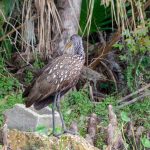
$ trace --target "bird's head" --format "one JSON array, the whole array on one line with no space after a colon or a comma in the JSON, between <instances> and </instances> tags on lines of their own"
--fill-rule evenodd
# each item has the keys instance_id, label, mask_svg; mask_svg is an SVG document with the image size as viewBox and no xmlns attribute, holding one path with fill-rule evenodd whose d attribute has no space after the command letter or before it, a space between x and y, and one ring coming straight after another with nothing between
<instances>
[{"instance_id":1,"label":"bird's head","mask_svg":"<svg viewBox=\"0 0 150 150\"><path fill-rule=\"evenodd\" d=\"M83 46L82 39L79 35L75 34L70 37L70 41L66 44L64 51L64 53L69 54L75 55L79 55L83 57L85 56L83 55L85 55Z\"/></svg>"}]
</instances>

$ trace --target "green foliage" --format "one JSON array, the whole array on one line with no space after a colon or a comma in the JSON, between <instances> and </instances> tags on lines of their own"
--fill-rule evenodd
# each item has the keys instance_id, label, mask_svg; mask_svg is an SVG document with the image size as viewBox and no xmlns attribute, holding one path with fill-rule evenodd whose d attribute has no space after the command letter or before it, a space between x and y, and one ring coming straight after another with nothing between
<instances>
[{"instance_id":1,"label":"green foliage","mask_svg":"<svg viewBox=\"0 0 150 150\"><path fill-rule=\"evenodd\" d=\"M113 46L124 52L121 56L120 54L120 60L127 64L124 72L127 83L127 85L130 91L133 91L138 88L142 83L143 85L145 81L149 81L150 77L149 75L150 73L150 57L146 55L150 52L150 39L149 35L150 29L150 20L147 20L145 26L141 25L139 25L137 29L133 31L125 30L123 33L125 40L123 44L118 43Z\"/></svg>"},{"instance_id":2,"label":"green foliage","mask_svg":"<svg viewBox=\"0 0 150 150\"><path fill-rule=\"evenodd\" d=\"M5 65L5 61L6 57L2 57L0 54L0 127L3 123L3 112L7 109L11 108L12 107L17 103L22 103L23 101L22 96L22 92L20 88L20 84L18 80L15 78L13 76L7 69ZM45 64L38 59L34 62L33 66L38 69L42 67ZM25 82L30 83L33 77L33 75L29 70L26 74ZM42 129L42 131L40 130L42 133L43 131Z\"/></svg>"},{"instance_id":3,"label":"green foliage","mask_svg":"<svg viewBox=\"0 0 150 150\"><path fill-rule=\"evenodd\" d=\"M36 57L35 59L35 63L34 61L33 66L34 70L38 71L40 69L44 66L44 62L39 59L41 58ZM26 74L25 78L25 82L29 84L30 84L34 76L33 72L30 70L26 70L25 76Z\"/></svg>"},{"instance_id":4,"label":"green foliage","mask_svg":"<svg viewBox=\"0 0 150 150\"><path fill-rule=\"evenodd\" d=\"M130 118L129 118L127 113L123 111L121 113L121 119L126 122L129 122L130 120Z\"/></svg>"},{"instance_id":5,"label":"green foliage","mask_svg":"<svg viewBox=\"0 0 150 150\"><path fill-rule=\"evenodd\" d=\"M4 19L0 13L0 30L1 28L4 23ZM0 1L0 9L3 13L4 11L4 6L3 1Z\"/></svg>"},{"instance_id":6,"label":"green foliage","mask_svg":"<svg viewBox=\"0 0 150 150\"><path fill-rule=\"evenodd\" d=\"M15 4L17 0L14 1L10 0L1 0L0 3L0 37L5 35L6 33L4 32L9 32L9 30L11 30L9 26L5 27L7 28L7 31L4 26L3 28L5 22L5 18L6 20L8 16L9 17L13 10L15 6ZM13 47L12 46L11 40L10 39L12 38L7 38L3 39L1 43L0 52L3 51L5 52L3 54L7 59L10 58L12 51ZM11 19L10 17L7 21Z\"/></svg>"},{"instance_id":7,"label":"green foliage","mask_svg":"<svg viewBox=\"0 0 150 150\"><path fill-rule=\"evenodd\" d=\"M10 11L13 11L15 2L11 0L2 0L3 5L4 7L4 11L6 16L10 16L8 15L12 12ZM17 0L15 0L15 1L16 1Z\"/></svg>"},{"instance_id":8,"label":"green foliage","mask_svg":"<svg viewBox=\"0 0 150 150\"><path fill-rule=\"evenodd\" d=\"M5 96L5 97L0 99L0 127L3 123L3 114L6 109L10 109L11 108L17 103L22 103L22 93L21 92L15 93L11 92L13 93L9 93L9 95Z\"/></svg>"},{"instance_id":9,"label":"green foliage","mask_svg":"<svg viewBox=\"0 0 150 150\"><path fill-rule=\"evenodd\" d=\"M150 104L150 99L146 98L142 101L132 104L121 109L120 110L116 109L117 103L116 103L117 98L113 97L108 97L101 102L100 102L96 104L92 103L89 98L88 91L82 90L78 91L74 91L70 93L62 103L61 106L64 118L67 125L68 127L72 121L76 121L78 123L79 133L84 137L87 132L87 120L86 118L92 113L96 113L100 119L101 120L100 124L101 128L103 128L107 127L108 125L108 105L112 104L116 115L117 115L119 127L121 124L120 130L122 129L121 128L125 127L126 123L130 121L134 122L137 126L143 126L146 130L150 130L150 110L149 112ZM97 136L96 146L100 148L102 148L105 144L106 134L104 129L102 129L99 134ZM130 149L131 140L128 144L128 139L126 139L129 147Z\"/></svg>"},{"instance_id":10,"label":"green foliage","mask_svg":"<svg viewBox=\"0 0 150 150\"><path fill-rule=\"evenodd\" d=\"M95 104L91 102L88 95L88 91L86 91L80 90L82 91L77 91L71 92L67 98L63 101L62 106L62 113L63 111L65 121L67 124L68 125L73 121L77 121L79 122L78 126L80 130L80 134L83 135L85 135L86 131L86 125L85 127L86 121L86 117L90 115L91 113L95 113L102 118L102 124L104 124L106 125L108 121L108 105L110 104L115 105L115 101L116 101L113 97L109 97L104 100L104 101L100 103L95 105Z\"/></svg>"},{"instance_id":11,"label":"green foliage","mask_svg":"<svg viewBox=\"0 0 150 150\"><path fill-rule=\"evenodd\" d=\"M141 141L144 147L146 148L150 148L150 140L144 136L145 137L141 138Z\"/></svg>"},{"instance_id":12,"label":"green foliage","mask_svg":"<svg viewBox=\"0 0 150 150\"><path fill-rule=\"evenodd\" d=\"M137 126L143 126L147 129L150 129L150 109L149 111L150 105L150 98L145 98L144 100L137 102L131 105L127 106L120 110L122 113L122 111L126 112L129 116L132 121L136 123Z\"/></svg>"},{"instance_id":13,"label":"green foliage","mask_svg":"<svg viewBox=\"0 0 150 150\"><path fill-rule=\"evenodd\" d=\"M89 115L87 114L91 114L93 106L92 102L89 99L87 95L88 94L83 91L78 91L80 92L74 91L76 92L72 92L62 104L63 105L62 108L63 108L62 111L64 115L64 119L68 126L75 118L75 120L79 120L80 122L79 126L80 130L80 133L83 134L85 133L85 127L82 125L85 124L86 118L84 117Z\"/></svg>"},{"instance_id":14,"label":"green foliage","mask_svg":"<svg viewBox=\"0 0 150 150\"><path fill-rule=\"evenodd\" d=\"M30 84L33 78L34 77L32 72L28 70L25 72L26 77L25 75L25 82L29 84Z\"/></svg>"},{"instance_id":15,"label":"green foliage","mask_svg":"<svg viewBox=\"0 0 150 150\"><path fill-rule=\"evenodd\" d=\"M19 103L23 102L22 101L22 97L21 92L19 88L19 83L17 79L16 79L11 75L10 75L5 67L4 61L3 60L1 56L0 63L0 126L2 125L3 121L3 113L5 110L10 108L14 106L14 104Z\"/></svg>"},{"instance_id":16,"label":"green foliage","mask_svg":"<svg viewBox=\"0 0 150 150\"><path fill-rule=\"evenodd\" d=\"M12 45L10 41L10 39L6 38L1 42L0 52L0 56L2 53L7 59L11 57L10 56L12 51ZM5 34L4 29L2 28L4 23L4 19L1 15L0 13L0 37L4 36Z\"/></svg>"},{"instance_id":17,"label":"green foliage","mask_svg":"<svg viewBox=\"0 0 150 150\"><path fill-rule=\"evenodd\" d=\"M140 150L144 149L148 143L147 139L141 137L141 139L137 144L136 137L136 131L133 129L137 129L137 128L143 126L145 131L142 134L142 136L146 134L147 130L148 132L150 128L150 110L149 112L150 104L150 98L145 98L144 100L140 101L125 107L120 110L117 110L119 124L121 131L122 129L122 135L123 133L124 140L128 146L128 148L129 150L134 148L137 149L137 145L139 146L140 143ZM129 137L125 131L123 130L127 128L127 122L131 121L134 125L132 132L132 136ZM121 116L121 120L120 118Z\"/></svg>"},{"instance_id":18,"label":"green foliage","mask_svg":"<svg viewBox=\"0 0 150 150\"><path fill-rule=\"evenodd\" d=\"M102 118L102 122L105 126L108 122L108 107L109 105L116 106L116 99L113 97L109 96L106 98L101 102L94 106L94 111L99 117L100 115L101 120Z\"/></svg>"},{"instance_id":19,"label":"green foliage","mask_svg":"<svg viewBox=\"0 0 150 150\"><path fill-rule=\"evenodd\" d=\"M88 18L91 14L92 15L91 22L90 33L97 32L97 30L104 30L111 29L112 27L111 16L111 12L110 8L105 8L102 4L101 6L101 1L99 0L94 0L93 3L90 3L90 0L83 0L82 3L80 19L80 25L83 32L85 28L88 20ZM93 7L93 11L92 12L92 7ZM89 3L91 4L89 7ZM90 6L91 8L89 8ZM86 33L87 35L87 32Z\"/></svg>"},{"instance_id":20,"label":"green foliage","mask_svg":"<svg viewBox=\"0 0 150 150\"><path fill-rule=\"evenodd\" d=\"M36 57L35 60L34 64L33 62L33 67L36 69L40 69L45 65L43 61L38 57Z\"/></svg>"},{"instance_id":21,"label":"green foliage","mask_svg":"<svg viewBox=\"0 0 150 150\"><path fill-rule=\"evenodd\" d=\"M23 102L22 101L22 98L20 89L19 87L20 85L17 79L12 76L8 71L5 65L5 60L9 58L11 58L10 57L12 53L12 45L9 39L5 38L0 44L1 44L0 51L0 126L2 125L3 121L3 113L5 110L10 108L14 106L14 104ZM3 0L1 1L0 2L0 9L3 14L5 17L9 15L9 14L12 10L12 5L14 2L10 0ZM2 28L4 24L4 19L1 13L0 14L0 36L1 38L4 34L5 35L4 29Z\"/></svg>"},{"instance_id":22,"label":"green foliage","mask_svg":"<svg viewBox=\"0 0 150 150\"><path fill-rule=\"evenodd\" d=\"M0 99L4 98L6 95L14 90L19 87L19 83L17 79L12 76L7 70L5 67L4 61L1 56L0 63Z\"/></svg>"},{"instance_id":23,"label":"green foliage","mask_svg":"<svg viewBox=\"0 0 150 150\"><path fill-rule=\"evenodd\" d=\"M47 135L48 133L48 128L47 127L43 125L40 125L36 127L35 132L38 132L36 133Z\"/></svg>"}]
</instances>

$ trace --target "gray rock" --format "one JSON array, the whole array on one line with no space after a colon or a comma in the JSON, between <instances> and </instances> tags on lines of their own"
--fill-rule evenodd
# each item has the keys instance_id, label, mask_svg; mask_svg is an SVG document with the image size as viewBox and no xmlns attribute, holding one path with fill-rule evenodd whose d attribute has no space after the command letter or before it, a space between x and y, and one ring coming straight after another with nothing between
<instances>
[{"instance_id":1,"label":"gray rock","mask_svg":"<svg viewBox=\"0 0 150 150\"><path fill-rule=\"evenodd\" d=\"M34 107L27 108L22 104L17 104L11 109L9 109L4 112L5 117L6 115L7 120L7 124L9 129L17 129L23 131L35 131L38 126L45 126L47 128L52 128L52 110L48 107L46 107L38 111L33 108ZM61 123L60 118L58 112L55 111L55 121L56 127L59 126L61 126Z\"/></svg>"}]
</instances>

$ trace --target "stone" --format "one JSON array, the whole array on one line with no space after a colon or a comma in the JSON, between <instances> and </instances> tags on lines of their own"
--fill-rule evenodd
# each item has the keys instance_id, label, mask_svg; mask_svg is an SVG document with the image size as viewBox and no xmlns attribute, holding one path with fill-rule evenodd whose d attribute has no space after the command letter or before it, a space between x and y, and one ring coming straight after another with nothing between
<instances>
[{"instance_id":1,"label":"stone","mask_svg":"<svg viewBox=\"0 0 150 150\"><path fill-rule=\"evenodd\" d=\"M52 110L48 107L46 107L38 111L33 108L34 107L27 108L22 104L17 104L11 109L9 109L4 112L4 114L7 119L7 124L9 129L17 129L21 131L36 131L36 128L40 126L48 128L52 128ZM60 118L59 113L55 111L55 121L56 127L57 127L61 126L61 122Z\"/></svg>"},{"instance_id":2,"label":"stone","mask_svg":"<svg viewBox=\"0 0 150 150\"><path fill-rule=\"evenodd\" d=\"M90 144L82 137L77 135L65 134L57 138L53 136L46 136L31 132L26 132L15 130L9 130L8 135L8 145L11 150L49 150L61 150L59 149L66 150L72 150L70 149L77 150L100 150Z\"/></svg>"}]
</instances>

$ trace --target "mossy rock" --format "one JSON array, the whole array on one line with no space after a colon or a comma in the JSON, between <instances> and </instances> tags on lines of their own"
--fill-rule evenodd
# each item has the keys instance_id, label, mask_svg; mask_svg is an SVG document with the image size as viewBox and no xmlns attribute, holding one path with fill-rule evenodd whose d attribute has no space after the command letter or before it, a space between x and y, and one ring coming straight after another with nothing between
<instances>
[{"instance_id":1,"label":"mossy rock","mask_svg":"<svg viewBox=\"0 0 150 150\"><path fill-rule=\"evenodd\" d=\"M8 133L8 139L9 147L13 150L21 149L22 150L66 150L64 149L71 150L99 150L99 149L89 144L84 138L80 137L81 136L67 134L63 135L59 138L58 138L51 136L49 137L41 135L35 133L27 132L23 132L16 130L10 130Z\"/></svg>"}]
</instances>

